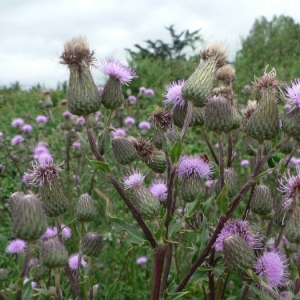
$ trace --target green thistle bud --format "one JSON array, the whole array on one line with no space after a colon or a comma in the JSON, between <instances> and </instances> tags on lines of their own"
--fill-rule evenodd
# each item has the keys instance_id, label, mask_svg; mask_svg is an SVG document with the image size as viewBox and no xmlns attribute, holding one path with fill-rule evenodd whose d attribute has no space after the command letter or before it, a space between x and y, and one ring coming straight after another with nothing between
<instances>
[{"instance_id":1,"label":"green thistle bud","mask_svg":"<svg viewBox=\"0 0 300 300\"><path fill-rule=\"evenodd\" d=\"M76 208L76 212L75 216L77 217L78 221L83 222L89 222L95 220L97 213L97 209L92 198L87 194L84 194L80 196L77 202Z\"/></svg>"},{"instance_id":2,"label":"green thistle bud","mask_svg":"<svg viewBox=\"0 0 300 300\"><path fill-rule=\"evenodd\" d=\"M233 168L226 168L224 171L224 181L227 186L228 190L228 196L229 198L233 198L237 194L238 190L238 182L239 182L237 173L236 172ZM217 183L216 188L217 193L219 194L221 191L221 181L219 176Z\"/></svg>"},{"instance_id":3,"label":"green thistle bud","mask_svg":"<svg viewBox=\"0 0 300 300\"><path fill-rule=\"evenodd\" d=\"M182 128L184 124L185 119L187 114L188 102L185 101L185 102L184 106L176 105L178 106L173 107L172 112L172 119L174 123L177 127ZM190 124L191 126L191 123Z\"/></svg>"},{"instance_id":4,"label":"green thistle bud","mask_svg":"<svg viewBox=\"0 0 300 300\"><path fill-rule=\"evenodd\" d=\"M255 85L256 89L260 92L261 96L258 106L253 113L247 123L246 129L248 134L255 139L261 142L265 140L271 140L275 138L280 128L279 115L277 100L277 93L276 88L279 84L276 78L276 73L274 69L269 73L265 73L261 78L257 79Z\"/></svg>"},{"instance_id":5,"label":"green thistle bud","mask_svg":"<svg viewBox=\"0 0 300 300\"><path fill-rule=\"evenodd\" d=\"M285 236L290 243L293 243L300 244L300 214L296 209L289 217L287 221L286 220L285 232Z\"/></svg>"},{"instance_id":6,"label":"green thistle bud","mask_svg":"<svg viewBox=\"0 0 300 300\"><path fill-rule=\"evenodd\" d=\"M41 249L41 264L46 267L50 269L59 268L64 266L68 261L68 253L66 247L59 241L57 237L46 239L42 242Z\"/></svg>"},{"instance_id":7,"label":"green thistle bud","mask_svg":"<svg viewBox=\"0 0 300 300\"><path fill-rule=\"evenodd\" d=\"M204 125L204 108L194 107L193 109L194 111L191 122L191 126L198 127L200 127Z\"/></svg>"},{"instance_id":8,"label":"green thistle bud","mask_svg":"<svg viewBox=\"0 0 300 300\"><path fill-rule=\"evenodd\" d=\"M272 197L271 193L270 188L265 185L261 184L257 186L256 185L253 195L252 200L250 205L251 209L254 213L259 215L266 216L272 213L273 208Z\"/></svg>"},{"instance_id":9,"label":"green thistle bud","mask_svg":"<svg viewBox=\"0 0 300 300\"><path fill-rule=\"evenodd\" d=\"M51 95L49 91L45 91L43 95L44 95L44 99L43 104L44 102L45 107L52 107L53 105L53 103L51 99Z\"/></svg>"},{"instance_id":10,"label":"green thistle bud","mask_svg":"<svg viewBox=\"0 0 300 300\"><path fill-rule=\"evenodd\" d=\"M182 180L182 187L181 192L183 201L186 202L190 202L194 201L199 192L203 190L203 188L202 183L203 179L198 177L191 176L189 177L184 177Z\"/></svg>"},{"instance_id":11,"label":"green thistle bud","mask_svg":"<svg viewBox=\"0 0 300 300\"><path fill-rule=\"evenodd\" d=\"M282 129L287 135L292 137L296 137L300 136L300 108L295 106L295 107L285 114L285 115L282 119Z\"/></svg>"},{"instance_id":12,"label":"green thistle bud","mask_svg":"<svg viewBox=\"0 0 300 300\"><path fill-rule=\"evenodd\" d=\"M290 154L292 152L295 145L295 140L292 138L290 138L286 144L280 149L280 153L281 152L287 155L288 154Z\"/></svg>"},{"instance_id":13,"label":"green thistle bud","mask_svg":"<svg viewBox=\"0 0 300 300\"><path fill-rule=\"evenodd\" d=\"M219 97L214 97L210 98L208 102L204 111L204 122L205 126L208 130L213 131L218 133L231 131L234 123L234 118L233 111L231 106L228 102L226 98L221 96Z\"/></svg>"},{"instance_id":14,"label":"green thistle bud","mask_svg":"<svg viewBox=\"0 0 300 300\"><path fill-rule=\"evenodd\" d=\"M232 130L234 130L240 128L242 121L242 117L235 104L233 107L232 105L233 115L233 121Z\"/></svg>"},{"instance_id":15,"label":"green thistle bud","mask_svg":"<svg viewBox=\"0 0 300 300\"><path fill-rule=\"evenodd\" d=\"M126 165L132 162L136 159L137 155L137 151L136 150L132 144L127 138L120 136L117 135L113 138L112 143L112 148L114 155L115 158L117 162L123 165Z\"/></svg>"},{"instance_id":16,"label":"green thistle bud","mask_svg":"<svg viewBox=\"0 0 300 300\"><path fill-rule=\"evenodd\" d=\"M148 161L145 161L146 165L155 172L158 173L164 173L167 167L165 153L161 151L154 151Z\"/></svg>"},{"instance_id":17,"label":"green thistle bud","mask_svg":"<svg viewBox=\"0 0 300 300\"><path fill-rule=\"evenodd\" d=\"M226 262L229 268L241 274L247 269L251 269L255 261L255 256L253 251L243 238L237 235L233 234L226 237L223 241L223 249Z\"/></svg>"},{"instance_id":18,"label":"green thistle bud","mask_svg":"<svg viewBox=\"0 0 300 300\"><path fill-rule=\"evenodd\" d=\"M102 102L105 107L113 110L119 108L123 105L125 99L122 90L121 84L119 80L115 78L111 77L110 76L105 86L104 90L102 94Z\"/></svg>"},{"instance_id":19,"label":"green thistle bud","mask_svg":"<svg viewBox=\"0 0 300 300\"><path fill-rule=\"evenodd\" d=\"M15 206L17 202L18 203L22 198L23 197L25 196L24 192L20 191L18 191L14 193L9 196L9 205L12 211Z\"/></svg>"},{"instance_id":20,"label":"green thistle bud","mask_svg":"<svg viewBox=\"0 0 300 300\"><path fill-rule=\"evenodd\" d=\"M37 258L32 258L29 262L27 270L27 277L31 278L32 280L37 282L48 277L49 271L48 269L41 265L40 260Z\"/></svg>"},{"instance_id":21,"label":"green thistle bud","mask_svg":"<svg viewBox=\"0 0 300 300\"><path fill-rule=\"evenodd\" d=\"M46 230L47 226L47 220L43 208L41 201L34 195L30 194L24 196L16 203L12 212L12 229L16 237L26 241L33 241L39 239L43 234Z\"/></svg>"},{"instance_id":22,"label":"green thistle bud","mask_svg":"<svg viewBox=\"0 0 300 300\"><path fill-rule=\"evenodd\" d=\"M244 131L248 130L247 129L247 125L249 120L254 112L257 108L258 104L256 100L248 100L247 107L243 109L242 110L243 117L242 118L241 129Z\"/></svg>"},{"instance_id":23,"label":"green thistle bud","mask_svg":"<svg viewBox=\"0 0 300 300\"><path fill-rule=\"evenodd\" d=\"M257 154L258 145L258 141L254 139L251 137L247 136L244 140L244 145L246 150L246 154L252 156L256 156Z\"/></svg>"},{"instance_id":24,"label":"green thistle bud","mask_svg":"<svg viewBox=\"0 0 300 300\"><path fill-rule=\"evenodd\" d=\"M188 79L185 83L182 89L181 93L183 98L188 101L192 102L195 107L204 107L210 97L216 72L218 68L222 67L226 63L227 51L223 44L218 43L214 43L209 46L205 50L201 51L201 57L202 59L194 72Z\"/></svg>"},{"instance_id":25,"label":"green thistle bud","mask_svg":"<svg viewBox=\"0 0 300 300\"><path fill-rule=\"evenodd\" d=\"M93 64L94 58L94 52L89 49L87 41L84 36L79 36L66 43L64 46L64 51L61 56L61 64L64 64L68 66L70 73L68 95L68 108L71 113L77 115L86 115L97 111L100 109L101 97L95 84L89 67Z\"/></svg>"},{"instance_id":26,"label":"green thistle bud","mask_svg":"<svg viewBox=\"0 0 300 300\"><path fill-rule=\"evenodd\" d=\"M8 273L6 269L1 268L0 271L0 282L2 282L8 280Z\"/></svg>"},{"instance_id":27,"label":"green thistle bud","mask_svg":"<svg viewBox=\"0 0 300 300\"><path fill-rule=\"evenodd\" d=\"M133 187L132 197L135 207L144 219L149 220L155 219L159 214L161 206L159 200L153 196L151 192L144 186L140 184Z\"/></svg>"},{"instance_id":28,"label":"green thistle bud","mask_svg":"<svg viewBox=\"0 0 300 300\"><path fill-rule=\"evenodd\" d=\"M87 256L98 256L102 248L102 238L100 234L96 232L89 232L85 234L86 235L82 238L81 245L81 249L83 254Z\"/></svg>"},{"instance_id":29,"label":"green thistle bud","mask_svg":"<svg viewBox=\"0 0 300 300\"><path fill-rule=\"evenodd\" d=\"M290 215L287 211L282 205L283 204L278 204L275 211L274 216L274 221L277 226L281 227L285 227Z\"/></svg>"}]
</instances>

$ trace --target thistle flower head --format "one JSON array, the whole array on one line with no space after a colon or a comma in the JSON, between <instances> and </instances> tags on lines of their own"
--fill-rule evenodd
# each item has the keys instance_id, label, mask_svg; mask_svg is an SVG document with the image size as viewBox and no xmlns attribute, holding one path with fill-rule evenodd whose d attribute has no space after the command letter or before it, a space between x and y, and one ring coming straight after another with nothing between
<instances>
[{"instance_id":1,"label":"thistle flower head","mask_svg":"<svg viewBox=\"0 0 300 300\"><path fill-rule=\"evenodd\" d=\"M165 105L172 104L173 104L173 107L180 106L178 107L182 107L184 106L186 102L181 95L181 90L185 82L184 80L178 80L180 81L175 81L166 85L166 88L167 92L162 95L168 100L164 100L163 102Z\"/></svg>"},{"instance_id":2,"label":"thistle flower head","mask_svg":"<svg viewBox=\"0 0 300 300\"><path fill-rule=\"evenodd\" d=\"M45 152L43 153L37 157L37 160L39 164L50 164L53 160L53 159L52 155L48 152Z\"/></svg>"},{"instance_id":3,"label":"thistle flower head","mask_svg":"<svg viewBox=\"0 0 300 300\"><path fill-rule=\"evenodd\" d=\"M77 252L76 254L73 254L69 257L68 261L69 267L73 270L77 270L78 266L79 255ZM81 259L81 264L84 268L87 267L87 263L82 257Z\"/></svg>"},{"instance_id":4,"label":"thistle flower head","mask_svg":"<svg viewBox=\"0 0 300 300\"><path fill-rule=\"evenodd\" d=\"M79 126L84 126L85 125L85 121L84 117L78 117L76 120L76 124L81 125Z\"/></svg>"},{"instance_id":5,"label":"thistle flower head","mask_svg":"<svg viewBox=\"0 0 300 300\"><path fill-rule=\"evenodd\" d=\"M249 160L245 159L241 161L240 164L241 166L245 166L249 165L250 161L249 163Z\"/></svg>"},{"instance_id":6,"label":"thistle flower head","mask_svg":"<svg viewBox=\"0 0 300 300\"><path fill-rule=\"evenodd\" d=\"M193 177L210 179L213 173L212 166L213 165L200 156L198 156L184 155L179 161L179 166L177 170L177 174L180 180L181 179L188 177Z\"/></svg>"},{"instance_id":7,"label":"thistle flower head","mask_svg":"<svg viewBox=\"0 0 300 300\"><path fill-rule=\"evenodd\" d=\"M43 154L47 153L48 154L49 152L48 148L42 145L39 146L39 144L34 150L34 158L36 159Z\"/></svg>"},{"instance_id":8,"label":"thistle flower head","mask_svg":"<svg viewBox=\"0 0 300 300\"><path fill-rule=\"evenodd\" d=\"M8 245L7 246L5 251L10 254L20 253L25 252L26 246L26 242L20 239L15 239L11 241L10 241Z\"/></svg>"},{"instance_id":9,"label":"thistle flower head","mask_svg":"<svg viewBox=\"0 0 300 300\"><path fill-rule=\"evenodd\" d=\"M72 233L72 232L71 228L65 225L66 224L61 224L62 231L61 232L63 239L69 239L71 237Z\"/></svg>"},{"instance_id":10,"label":"thistle flower head","mask_svg":"<svg viewBox=\"0 0 300 300\"><path fill-rule=\"evenodd\" d=\"M150 122L146 121L141 121L138 126L140 129L151 129L151 125Z\"/></svg>"},{"instance_id":11,"label":"thistle flower head","mask_svg":"<svg viewBox=\"0 0 300 300\"><path fill-rule=\"evenodd\" d=\"M288 276L288 272L286 271L287 267L287 260L284 254L278 252L274 250L270 252L264 252L262 256L260 256L254 266L256 274L263 280L266 280L267 284L272 288L277 288L284 285L285 280Z\"/></svg>"},{"instance_id":12,"label":"thistle flower head","mask_svg":"<svg viewBox=\"0 0 300 300\"><path fill-rule=\"evenodd\" d=\"M286 100L287 100L289 104L295 106L300 107L300 78L299 78L291 82L291 86L285 85L286 93L282 92L281 93L282 97ZM285 106L286 108L286 105Z\"/></svg>"},{"instance_id":13,"label":"thistle flower head","mask_svg":"<svg viewBox=\"0 0 300 300\"><path fill-rule=\"evenodd\" d=\"M225 85L230 85L236 78L235 70L234 69L231 65L228 64L218 69L216 73L216 80L221 82Z\"/></svg>"},{"instance_id":14,"label":"thistle flower head","mask_svg":"<svg viewBox=\"0 0 300 300\"><path fill-rule=\"evenodd\" d=\"M58 178L59 178L59 173L63 170L59 167L64 163L59 164L61 165L53 164L53 162L45 163L41 162L37 162L34 164L33 162L33 170L29 170L29 175L30 175L32 179L29 183L36 186L44 186L45 182L46 183L50 186L51 189L52 182Z\"/></svg>"},{"instance_id":15,"label":"thistle flower head","mask_svg":"<svg viewBox=\"0 0 300 300\"><path fill-rule=\"evenodd\" d=\"M151 114L149 118L150 122L152 122L156 128L160 127L161 128L168 128L172 126L172 119L171 112L168 110L161 108L159 108Z\"/></svg>"},{"instance_id":16,"label":"thistle flower head","mask_svg":"<svg viewBox=\"0 0 300 300\"><path fill-rule=\"evenodd\" d=\"M153 89L146 89L144 92L145 95L149 96L153 96L155 93Z\"/></svg>"},{"instance_id":17,"label":"thistle flower head","mask_svg":"<svg viewBox=\"0 0 300 300\"><path fill-rule=\"evenodd\" d=\"M148 260L149 259L145 256L141 256L136 259L136 264L141 265L146 264Z\"/></svg>"},{"instance_id":18,"label":"thistle flower head","mask_svg":"<svg viewBox=\"0 0 300 300\"><path fill-rule=\"evenodd\" d=\"M72 119L74 116L71 112L67 111L66 110L63 114L63 117L66 119Z\"/></svg>"},{"instance_id":19,"label":"thistle flower head","mask_svg":"<svg viewBox=\"0 0 300 300\"><path fill-rule=\"evenodd\" d=\"M127 175L123 177L123 182L125 190L126 189L133 188L142 184L144 180L145 176L141 174L139 170L137 169L133 171L132 174Z\"/></svg>"},{"instance_id":20,"label":"thistle flower head","mask_svg":"<svg viewBox=\"0 0 300 300\"><path fill-rule=\"evenodd\" d=\"M41 238L44 239L54 237L57 233L57 229L54 227L48 227L45 232L42 236Z\"/></svg>"},{"instance_id":21,"label":"thistle flower head","mask_svg":"<svg viewBox=\"0 0 300 300\"><path fill-rule=\"evenodd\" d=\"M293 209L295 205L300 203L300 198L299 200L300 194L300 168L297 164L296 169L297 175L295 176L290 174L290 169L284 174L280 183L280 185L281 185L279 190L284 193L283 200L283 207L287 210Z\"/></svg>"},{"instance_id":22,"label":"thistle flower head","mask_svg":"<svg viewBox=\"0 0 300 300\"><path fill-rule=\"evenodd\" d=\"M165 182L166 181L160 180L155 180L149 188L149 190L153 196L159 200L161 202L162 202L166 201L167 197L167 186Z\"/></svg>"},{"instance_id":23,"label":"thistle flower head","mask_svg":"<svg viewBox=\"0 0 300 300\"><path fill-rule=\"evenodd\" d=\"M254 87L255 89L260 92L263 92L271 88L271 89L275 89L277 87L281 85L281 82L276 79L276 71L274 68L268 73L265 71L263 76L258 78L256 77L255 76Z\"/></svg>"},{"instance_id":24,"label":"thistle flower head","mask_svg":"<svg viewBox=\"0 0 300 300\"><path fill-rule=\"evenodd\" d=\"M72 145L74 148L78 149L82 148L80 147L82 146L80 141L75 141Z\"/></svg>"},{"instance_id":25,"label":"thistle flower head","mask_svg":"<svg viewBox=\"0 0 300 300\"><path fill-rule=\"evenodd\" d=\"M13 146L17 145L25 141L24 137L20 135L16 135L16 136L12 138L11 143Z\"/></svg>"},{"instance_id":26,"label":"thistle flower head","mask_svg":"<svg viewBox=\"0 0 300 300\"><path fill-rule=\"evenodd\" d=\"M216 60L217 64L218 69L226 64L226 59L228 55L228 51L226 46L223 43L219 42L213 42L205 49L200 52L200 55L203 60L207 60L211 59Z\"/></svg>"},{"instance_id":27,"label":"thistle flower head","mask_svg":"<svg viewBox=\"0 0 300 300\"><path fill-rule=\"evenodd\" d=\"M32 131L33 127L29 124L25 124L22 128L24 133L28 133Z\"/></svg>"},{"instance_id":28,"label":"thistle flower head","mask_svg":"<svg viewBox=\"0 0 300 300\"><path fill-rule=\"evenodd\" d=\"M126 132L125 129L121 128L117 128L116 130L111 132L111 134L113 137L118 136L124 137L126 136Z\"/></svg>"},{"instance_id":29,"label":"thistle flower head","mask_svg":"<svg viewBox=\"0 0 300 300\"><path fill-rule=\"evenodd\" d=\"M102 94L104 90L104 87L98 87L97 90L98 88L98 92Z\"/></svg>"},{"instance_id":30,"label":"thistle flower head","mask_svg":"<svg viewBox=\"0 0 300 300\"><path fill-rule=\"evenodd\" d=\"M134 125L135 123L135 119L132 117L126 117L125 121L124 119L124 124L127 125L131 124Z\"/></svg>"},{"instance_id":31,"label":"thistle flower head","mask_svg":"<svg viewBox=\"0 0 300 300\"><path fill-rule=\"evenodd\" d=\"M215 247L216 251L222 251L223 249L223 240L228 236L232 234L238 235L243 238L246 242L251 248L256 249L260 248L261 244L261 240L259 236L251 231L249 227L249 223L247 221L237 220L230 220L225 223L225 224L223 228L218 236L216 240Z\"/></svg>"},{"instance_id":32,"label":"thistle flower head","mask_svg":"<svg viewBox=\"0 0 300 300\"><path fill-rule=\"evenodd\" d=\"M137 97L133 95L130 95L128 98L129 102L131 103L135 103L137 101Z\"/></svg>"},{"instance_id":33,"label":"thistle flower head","mask_svg":"<svg viewBox=\"0 0 300 300\"><path fill-rule=\"evenodd\" d=\"M41 116L37 116L36 121L39 123L47 123L48 119L48 117L43 115L39 115Z\"/></svg>"},{"instance_id":34,"label":"thistle flower head","mask_svg":"<svg viewBox=\"0 0 300 300\"><path fill-rule=\"evenodd\" d=\"M20 118L17 118L13 120L11 124L12 124L13 127L19 127L23 125L24 124L24 120Z\"/></svg>"},{"instance_id":35,"label":"thistle flower head","mask_svg":"<svg viewBox=\"0 0 300 300\"><path fill-rule=\"evenodd\" d=\"M137 77L134 71L129 67L124 66L119 60L112 60L106 59L101 61L101 68L100 66L101 71L110 76L118 80L121 84L125 84L128 85L131 81L133 79Z\"/></svg>"}]
</instances>

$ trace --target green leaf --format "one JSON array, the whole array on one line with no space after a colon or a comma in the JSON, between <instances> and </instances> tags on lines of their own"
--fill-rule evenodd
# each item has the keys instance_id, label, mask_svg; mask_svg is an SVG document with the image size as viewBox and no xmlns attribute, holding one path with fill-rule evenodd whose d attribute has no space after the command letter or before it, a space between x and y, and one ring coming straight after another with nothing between
<instances>
[{"instance_id":1,"label":"green leaf","mask_svg":"<svg viewBox=\"0 0 300 300\"><path fill-rule=\"evenodd\" d=\"M166 299L170 299L174 300L179 299L188 294L189 293L191 292L187 291L185 292L171 293L167 293L167 297L171 297L169 298L165 298L166 296L163 298Z\"/></svg>"},{"instance_id":2,"label":"green leaf","mask_svg":"<svg viewBox=\"0 0 300 300\"><path fill-rule=\"evenodd\" d=\"M199 206L200 201L202 197L202 191L200 191L197 195L194 201L190 203L189 202L186 206L186 212L185 217L186 219L191 218L196 210Z\"/></svg>"},{"instance_id":3,"label":"green leaf","mask_svg":"<svg viewBox=\"0 0 300 300\"><path fill-rule=\"evenodd\" d=\"M178 162L179 159L182 151L182 142L180 136L175 143L173 147L170 152L170 157L173 164Z\"/></svg>"},{"instance_id":4,"label":"green leaf","mask_svg":"<svg viewBox=\"0 0 300 300\"><path fill-rule=\"evenodd\" d=\"M87 157L88 162L92 168L96 170L100 170L106 173L110 173L111 171L111 170L108 164L104 162L99 161L91 160L88 158Z\"/></svg>"},{"instance_id":5,"label":"green leaf","mask_svg":"<svg viewBox=\"0 0 300 300\"><path fill-rule=\"evenodd\" d=\"M184 221L184 218L183 218L179 221L177 221L174 217L169 224L168 231L168 240L172 240L177 232L182 228L182 225Z\"/></svg>"},{"instance_id":6,"label":"green leaf","mask_svg":"<svg viewBox=\"0 0 300 300\"><path fill-rule=\"evenodd\" d=\"M215 193L210 197L203 203L201 203L199 207L200 207L201 210L205 215L208 211L210 207L211 209L211 204L213 199L215 199L215 195L216 197Z\"/></svg>"},{"instance_id":7,"label":"green leaf","mask_svg":"<svg viewBox=\"0 0 300 300\"><path fill-rule=\"evenodd\" d=\"M271 168L275 168L277 164L280 160L281 158L277 155L273 156L268 160L268 166Z\"/></svg>"},{"instance_id":8,"label":"green leaf","mask_svg":"<svg viewBox=\"0 0 300 300\"><path fill-rule=\"evenodd\" d=\"M105 298L105 300L112 300L117 298L115 297L118 293L121 287L121 285L119 281L118 280L118 279L113 282L113 283L110 287Z\"/></svg>"},{"instance_id":9,"label":"green leaf","mask_svg":"<svg viewBox=\"0 0 300 300\"><path fill-rule=\"evenodd\" d=\"M38 288L34 288L34 291L39 293L37 294L43 297L50 298L48 297L53 296L53 292L52 294L49 290L45 289Z\"/></svg>"},{"instance_id":10,"label":"green leaf","mask_svg":"<svg viewBox=\"0 0 300 300\"><path fill-rule=\"evenodd\" d=\"M160 242L161 243L163 243L165 239L166 235L166 229L165 224L167 217L167 209L166 211L163 218L162 219L156 232L155 231L155 236L156 240Z\"/></svg>"},{"instance_id":11,"label":"green leaf","mask_svg":"<svg viewBox=\"0 0 300 300\"><path fill-rule=\"evenodd\" d=\"M33 294L33 290L31 284L32 281L30 280L24 284L23 287L22 296L22 300L27 300L32 298ZM18 279L23 281L22 277L21 279Z\"/></svg>"},{"instance_id":12,"label":"green leaf","mask_svg":"<svg viewBox=\"0 0 300 300\"><path fill-rule=\"evenodd\" d=\"M259 296L261 300L272 300L275 299L271 297L265 294L265 293L258 289L254 286L250 286L251 289Z\"/></svg>"},{"instance_id":13,"label":"green leaf","mask_svg":"<svg viewBox=\"0 0 300 300\"><path fill-rule=\"evenodd\" d=\"M77 132L77 134L82 143L87 147L90 147L89 143L83 138L82 134L83 133Z\"/></svg>"},{"instance_id":14,"label":"green leaf","mask_svg":"<svg viewBox=\"0 0 300 300\"><path fill-rule=\"evenodd\" d=\"M111 147L111 144L112 138L110 133L113 131L116 131L112 128L109 128L107 133L106 135L106 139L104 149L105 154ZM102 141L104 134L105 130L100 134L98 136L98 142L99 148L102 143Z\"/></svg>"},{"instance_id":15,"label":"green leaf","mask_svg":"<svg viewBox=\"0 0 300 300\"><path fill-rule=\"evenodd\" d=\"M274 170L276 168L271 168L273 169L269 169L261 173L254 178L252 179L257 182L268 173Z\"/></svg>"},{"instance_id":16,"label":"green leaf","mask_svg":"<svg viewBox=\"0 0 300 300\"><path fill-rule=\"evenodd\" d=\"M228 188L226 183L225 182L223 188L221 192L218 196L216 200L217 207L218 207L223 215L227 214L229 202L227 194L228 194Z\"/></svg>"}]
</instances>

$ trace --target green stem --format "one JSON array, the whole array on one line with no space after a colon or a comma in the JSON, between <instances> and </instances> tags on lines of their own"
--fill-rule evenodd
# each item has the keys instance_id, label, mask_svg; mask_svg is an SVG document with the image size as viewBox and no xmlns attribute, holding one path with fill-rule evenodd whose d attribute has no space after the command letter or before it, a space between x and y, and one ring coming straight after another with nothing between
<instances>
[{"instance_id":1,"label":"green stem","mask_svg":"<svg viewBox=\"0 0 300 300\"><path fill-rule=\"evenodd\" d=\"M221 133L219 134L218 135L219 153L219 160L220 174L221 190L223 189L224 183L224 151L223 146L222 133Z\"/></svg>"},{"instance_id":2,"label":"green stem","mask_svg":"<svg viewBox=\"0 0 300 300\"><path fill-rule=\"evenodd\" d=\"M93 274L92 266L93 264L93 257L89 256L88 259L88 276L90 284L89 299L89 300L93 300L93 285L91 284L92 280L91 281Z\"/></svg>"},{"instance_id":3,"label":"green stem","mask_svg":"<svg viewBox=\"0 0 300 300\"><path fill-rule=\"evenodd\" d=\"M101 155L104 155L106 140L109 132L109 128L113 117L115 112L115 110L110 110L109 118L108 118L106 126L105 126L102 138L100 147L100 151L99 151Z\"/></svg>"},{"instance_id":4,"label":"green stem","mask_svg":"<svg viewBox=\"0 0 300 300\"><path fill-rule=\"evenodd\" d=\"M57 300L62 300L62 296L60 286L60 272L59 268L55 268L54 270L55 278L55 284L56 290Z\"/></svg>"}]
</instances>

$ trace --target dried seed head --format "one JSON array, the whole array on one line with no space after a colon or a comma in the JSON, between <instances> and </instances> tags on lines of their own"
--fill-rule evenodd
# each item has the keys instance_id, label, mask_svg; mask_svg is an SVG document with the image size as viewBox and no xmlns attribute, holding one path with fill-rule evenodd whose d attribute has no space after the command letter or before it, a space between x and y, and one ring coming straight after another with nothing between
<instances>
[{"instance_id":1,"label":"dried seed head","mask_svg":"<svg viewBox=\"0 0 300 300\"><path fill-rule=\"evenodd\" d=\"M266 69L263 76L258 78L256 76L255 78L254 87L257 91L262 92L263 92L269 89L273 89L274 90L282 84L276 77L276 70L274 68L268 73L267 74ZM267 69L268 65L266 68Z\"/></svg>"},{"instance_id":2,"label":"dried seed head","mask_svg":"<svg viewBox=\"0 0 300 300\"><path fill-rule=\"evenodd\" d=\"M228 56L228 52L227 48L223 43L219 42L214 42L211 44L205 49L200 52L200 55L203 60L209 60L211 59L216 61L217 63L217 68L219 68L225 65L227 56Z\"/></svg>"},{"instance_id":3,"label":"dried seed head","mask_svg":"<svg viewBox=\"0 0 300 300\"><path fill-rule=\"evenodd\" d=\"M149 119L155 127L156 128L160 127L161 128L165 130L166 130L171 127L172 127L173 122L172 121L171 111L163 108L159 108L151 114L149 118Z\"/></svg>"},{"instance_id":4,"label":"dried seed head","mask_svg":"<svg viewBox=\"0 0 300 300\"><path fill-rule=\"evenodd\" d=\"M216 73L216 80L220 82L222 84L229 87L236 78L235 69L230 65L228 64L218 69Z\"/></svg>"}]
</instances>

